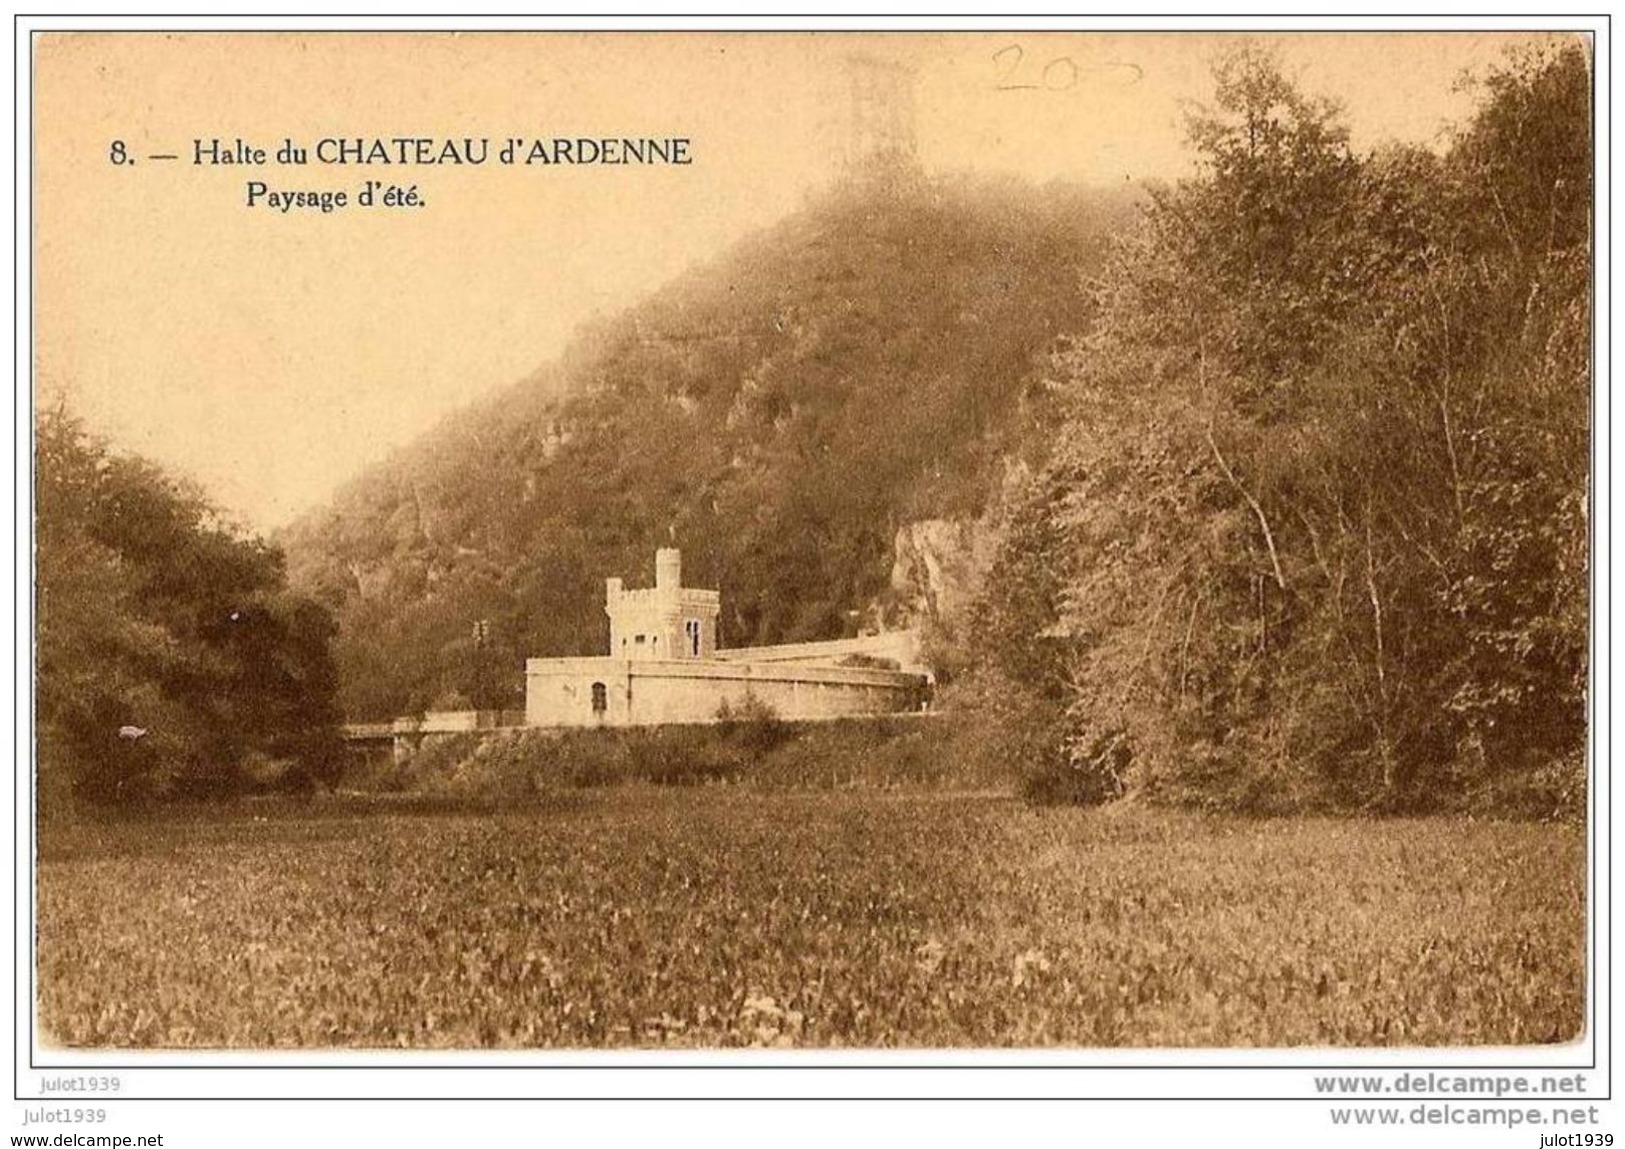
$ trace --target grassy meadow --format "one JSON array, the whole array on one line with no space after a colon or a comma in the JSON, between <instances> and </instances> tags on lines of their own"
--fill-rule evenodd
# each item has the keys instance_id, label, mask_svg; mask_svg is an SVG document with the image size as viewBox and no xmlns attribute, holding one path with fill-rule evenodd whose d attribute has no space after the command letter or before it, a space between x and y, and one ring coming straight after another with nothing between
<instances>
[{"instance_id":1,"label":"grassy meadow","mask_svg":"<svg viewBox=\"0 0 1625 1149\"><path fill-rule=\"evenodd\" d=\"M1584 1004L1585 834L1574 825L1452 820L1234 819L1132 807L1036 809L999 794L915 790L774 792L732 785L628 785L562 791L522 809L485 813L409 800L319 798L306 805L248 802L222 810L74 826L48 837L38 868L38 1012L46 1042L56 1046L448 1048L663 1047L1372 1046L1551 1043L1579 1036Z\"/></svg>"}]
</instances>

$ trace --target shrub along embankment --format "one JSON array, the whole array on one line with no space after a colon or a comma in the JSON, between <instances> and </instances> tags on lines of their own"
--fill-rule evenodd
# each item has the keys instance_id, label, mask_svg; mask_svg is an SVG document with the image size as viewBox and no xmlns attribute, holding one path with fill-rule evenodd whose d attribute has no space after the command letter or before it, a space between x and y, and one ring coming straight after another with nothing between
<instances>
[{"instance_id":1,"label":"shrub along embankment","mask_svg":"<svg viewBox=\"0 0 1625 1149\"><path fill-rule=\"evenodd\" d=\"M348 780L349 787L513 801L565 789L629 784L678 785L725 784L771 789L825 789L871 788L982 789L1005 786L1010 780L956 752L955 718L944 716L892 716L799 723L768 719L638 728L567 730L541 729L462 734L427 742L415 755L388 772Z\"/></svg>"}]
</instances>

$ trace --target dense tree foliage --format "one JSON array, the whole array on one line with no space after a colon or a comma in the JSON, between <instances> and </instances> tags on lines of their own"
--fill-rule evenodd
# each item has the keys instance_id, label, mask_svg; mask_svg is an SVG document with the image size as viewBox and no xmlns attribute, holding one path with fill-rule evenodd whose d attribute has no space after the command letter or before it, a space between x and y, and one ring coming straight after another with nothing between
<instances>
[{"instance_id":1,"label":"dense tree foliage","mask_svg":"<svg viewBox=\"0 0 1625 1149\"><path fill-rule=\"evenodd\" d=\"M991 660L982 677L998 694L1020 689L1062 717L1039 776L1047 787L1095 798L1125 793L1253 809L1332 805L1411 810L1521 790L1553 808L1576 802L1583 779L1587 660L1587 530L1591 148L1589 59L1579 45L1517 54L1483 80L1483 106L1442 156L1409 147L1354 154L1334 106L1297 93L1268 54L1246 46L1219 65L1214 103L1189 124L1201 173L1159 193L1095 284L1095 320L1054 369L1068 409L1051 468L1012 521L1005 563L1057 572L1065 583L983 604L994 626L1053 666L1041 676Z\"/></svg>"},{"instance_id":2,"label":"dense tree foliage","mask_svg":"<svg viewBox=\"0 0 1625 1149\"><path fill-rule=\"evenodd\" d=\"M886 603L897 527L918 519L978 515L1009 458L1050 433L1034 374L1086 311L1082 272L1098 269L1108 237L1132 211L1128 194L926 179L905 172L833 194L668 286L629 312L586 329L556 366L463 414L350 486L330 509L299 522L286 536L293 579L336 609L344 709L353 718L379 718L441 705L518 706L524 657L592 653L604 648L603 577L648 580L652 549L674 542L683 548L689 581L723 589L722 639L728 645L838 637ZM478 620L488 620L485 644L473 639Z\"/></svg>"},{"instance_id":3,"label":"dense tree foliage","mask_svg":"<svg viewBox=\"0 0 1625 1149\"><path fill-rule=\"evenodd\" d=\"M325 608L286 589L279 552L226 526L201 496L141 459L114 454L61 407L41 413L36 438L36 617L38 763L45 805L70 800L117 801L176 794L212 794L273 785L302 785L331 775L338 766L336 679L329 649L333 626Z\"/></svg>"}]
</instances>

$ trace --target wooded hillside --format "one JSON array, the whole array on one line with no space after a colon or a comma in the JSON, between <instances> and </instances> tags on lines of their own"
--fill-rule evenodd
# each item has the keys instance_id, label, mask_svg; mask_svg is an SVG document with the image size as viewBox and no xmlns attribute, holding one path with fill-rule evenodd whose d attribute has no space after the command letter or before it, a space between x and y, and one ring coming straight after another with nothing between
<instances>
[{"instance_id":1,"label":"wooded hillside","mask_svg":"<svg viewBox=\"0 0 1625 1149\"><path fill-rule=\"evenodd\" d=\"M341 623L337 649L346 714L353 719L380 718L443 704L516 705L524 657L598 652L605 638L601 591L606 574L644 582L655 546L681 545L688 582L723 589L722 641L728 645L830 638L853 632L860 613L884 610L896 528L915 519L976 516L1000 481L1006 459L1047 438L1048 399L1036 380L1062 336L1086 322L1085 275L1099 270L1108 237L1133 214L1130 194L924 178L897 172L824 199L662 289L636 308L584 331L556 365L463 414L355 482L333 504L285 533L294 580L334 608ZM489 619L488 643L476 646L473 625Z\"/></svg>"}]
</instances>

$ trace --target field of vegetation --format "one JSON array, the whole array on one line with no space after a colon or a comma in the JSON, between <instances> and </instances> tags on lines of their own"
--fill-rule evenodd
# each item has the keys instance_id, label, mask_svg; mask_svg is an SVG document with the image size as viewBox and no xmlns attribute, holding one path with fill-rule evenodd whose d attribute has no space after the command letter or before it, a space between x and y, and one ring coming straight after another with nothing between
<instances>
[{"instance_id":1,"label":"field of vegetation","mask_svg":"<svg viewBox=\"0 0 1625 1149\"><path fill-rule=\"evenodd\" d=\"M630 786L557 791L550 802L494 815L427 806L424 796L242 804L192 820L179 813L62 829L41 852L37 893L39 1020L47 1043L83 1047L761 1047L1414 1045L1558 1043L1580 1035L1584 998L1584 833L1578 826L1441 819L1247 819L1182 814L1139 807L1034 809L1004 796L932 792L768 792L731 785Z\"/></svg>"}]
</instances>

